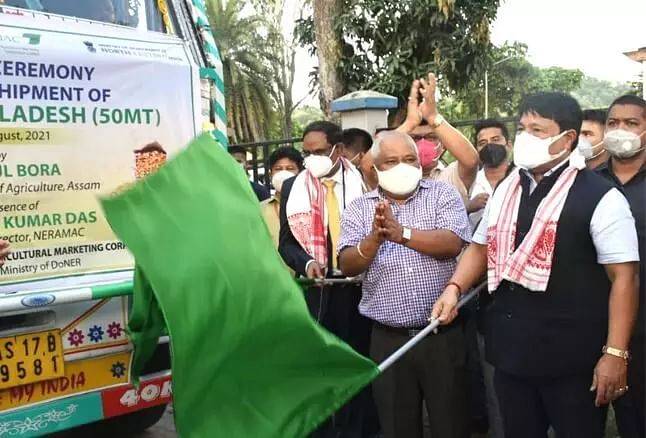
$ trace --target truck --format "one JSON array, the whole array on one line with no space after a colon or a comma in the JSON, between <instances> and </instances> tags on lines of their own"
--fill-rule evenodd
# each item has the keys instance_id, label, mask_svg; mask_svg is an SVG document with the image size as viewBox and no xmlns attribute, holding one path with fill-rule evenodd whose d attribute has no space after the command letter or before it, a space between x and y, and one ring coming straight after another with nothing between
<instances>
[{"instance_id":1,"label":"truck","mask_svg":"<svg viewBox=\"0 0 646 438\"><path fill-rule=\"evenodd\" d=\"M129 380L132 349L127 330L134 262L127 249L113 234L101 210L99 199L121 191L155 171L199 133L209 131L224 147L227 141L222 66L203 0L0 0L0 238L9 242L13 250L0 270L0 436L40 436L92 423L125 436L155 425L172 399L170 340L163 336L138 385Z\"/></svg>"}]
</instances>

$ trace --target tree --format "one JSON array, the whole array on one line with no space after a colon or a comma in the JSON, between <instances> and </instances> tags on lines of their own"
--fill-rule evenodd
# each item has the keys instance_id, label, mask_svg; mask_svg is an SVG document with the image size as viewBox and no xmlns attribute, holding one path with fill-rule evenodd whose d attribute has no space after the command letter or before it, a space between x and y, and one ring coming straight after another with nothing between
<instances>
[{"instance_id":1,"label":"tree","mask_svg":"<svg viewBox=\"0 0 646 438\"><path fill-rule=\"evenodd\" d=\"M266 57L262 46L257 43L263 40L260 31L263 27L263 20L257 15L244 15L242 11L245 5L241 0L207 0L207 13L222 60L224 75L226 101L231 140L235 143L260 140L266 138L268 127L272 117L271 82L271 74L265 61Z\"/></svg>"},{"instance_id":2,"label":"tree","mask_svg":"<svg viewBox=\"0 0 646 438\"><path fill-rule=\"evenodd\" d=\"M489 104L489 115L493 117L506 117L515 115L518 107L524 95L544 91L558 91L571 93L578 89L584 74L578 69L566 69L559 67L540 68L533 65L526 59L527 45L517 42L504 44L491 50L485 65L488 72ZM467 86L455 92L449 91L450 99L441 102L440 109L453 119L475 119L484 117L484 97L485 89L484 71L480 74L475 74L471 77Z\"/></svg>"},{"instance_id":3,"label":"tree","mask_svg":"<svg viewBox=\"0 0 646 438\"><path fill-rule=\"evenodd\" d=\"M342 38L338 28L335 24L339 18L343 4L343 0L313 0L313 27L319 63L318 72L321 106L325 114L329 117L331 116L330 102L343 94L345 89L339 72L337 68L341 63L342 55Z\"/></svg>"},{"instance_id":4,"label":"tree","mask_svg":"<svg viewBox=\"0 0 646 438\"><path fill-rule=\"evenodd\" d=\"M491 48L489 40L489 27L496 14L500 0L401 0L397 1L373 0L314 0L314 16L303 20L298 25L298 33L301 43L310 46L318 55L319 61L318 80L324 99L324 108L328 106L331 99L347 92L369 88L397 96L404 104L412 78L424 76L429 70L439 73L445 85L453 89L460 89L466 86L474 73L482 71Z\"/></svg>"},{"instance_id":5,"label":"tree","mask_svg":"<svg viewBox=\"0 0 646 438\"><path fill-rule=\"evenodd\" d=\"M301 101L294 103L293 98L293 89L295 70L296 43L293 31L290 27L295 17L290 14L302 17L302 6L290 10L284 0L255 0L254 5L263 20L266 27L267 37L263 43L267 64L271 76L270 91L278 112L277 119L279 126L279 136L283 138L291 137L293 129L292 116L294 111Z\"/></svg>"},{"instance_id":6,"label":"tree","mask_svg":"<svg viewBox=\"0 0 646 438\"><path fill-rule=\"evenodd\" d=\"M573 92L573 96L578 100L582 108L589 109L607 108L611 104L613 100L620 96L631 92L631 83L624 84L616 83L585 76L581 82L580 86Z\"/></svg>"},{"instance_id":7,"label":"tree","mask_svg":"<svg viewBox=\"0 0 646 438\"><path fill-rule=\"evenodd\" d=\"M318 108L310 106L299 107L294 113L293 116L294 129L292 135L296 137L301 137L303 133L306 126L315 121L322 120L325 116L323 112Z\"/></svg>"}]
</instances>

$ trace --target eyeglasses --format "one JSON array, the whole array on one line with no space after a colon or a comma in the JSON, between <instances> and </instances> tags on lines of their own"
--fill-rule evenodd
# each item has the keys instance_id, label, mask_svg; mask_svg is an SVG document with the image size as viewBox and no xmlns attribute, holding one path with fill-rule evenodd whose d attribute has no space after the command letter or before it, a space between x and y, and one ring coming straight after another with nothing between
<instances>
[{"instance_id":1,"label":"eyeglasses","mask_svg":"<svg viewBox=\"0 0 646 438\"><path fill-rule=\"evenodd\" d=\"M418 141L424 139L430 141L436 141L437 139L437 137L432 134L428 133L430 134L420 135L410 135L410 136L414 141Z\"/></svg>"},{"instance_id":2,"label":"eyeglasses","mask_svg":"<svg viewBox=\"0 0 646 438\"><path fill-rule=\"evenodd\" d=\"M323 149L312 152L304 150L302 152L303 157L306 158L309 156L331 156L334 151L336 147L336 145L332 147L327 149Z\"/></svg>"}]
</instances>

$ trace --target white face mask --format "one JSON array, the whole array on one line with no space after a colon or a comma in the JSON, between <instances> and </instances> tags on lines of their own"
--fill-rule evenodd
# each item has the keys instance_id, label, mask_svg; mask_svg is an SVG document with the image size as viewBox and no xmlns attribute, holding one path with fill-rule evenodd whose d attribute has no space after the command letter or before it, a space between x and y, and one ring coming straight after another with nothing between
<instances>
[{"instance_id":1,"label":"white face mask","mask_svg":"<svg viewBox=\"0 0 646 438\"><path fill-rule=\"evenodd\" d=\"M618 158L629 158L634 156L642 150L644 149L641 145L641 137L646 131L639 135L623 129L618 129L606 132L603 140L604 146L608 153Z\"/></svg>"},{"instance_id":2,"label":"white face mask","mask_svg":"<svg viewBox=\"0 0 646 438\"><path fill-rule=\"evenodd\" d=\"M526 132L522 132L516 136L513 149L514 159L514 163L520 167L529 170L533 169L558 158L564 155L569 150L565 149L554 155L549 153L549 147L555 142L565 135L565 131L556 136L543 139Z\"/></svg>"},{"instance_id":3,"label":"white face mask","mask_svg":"<svg viewBox=\"0 0 646 438\"><path fill-rule=\"evenodd\" d=\"M385 171L380 171L375 167L378 177L379 186L384 190L395 195L406 195L412 193L417 187L422 177L422 171L421 167L416 167L405 163L401 163Z\"/></svg>"},{"instance_id":4,"label":"white face mask","mask_svg":"<svg viewBox=\"0 0 646 438\"><path fill-rule=\"evenodd\" d=\"M307 156L304 160L304 165L307 170L310 171L313 176L317 178L320 178L328 174L335 165L330 158L333 154L335 150L336 146L335 144L329 156L311 155Z\"/></svg>"},{"instance_id":5,"label":"white face mask","mask_svg":"<svg viewBox=\"0 0 646 438\"><path fill-rule=\"evenodd\" d=\"M286 170L282 170L273 174L271 182L273 186L277 192L281 192L282 188L283 182L292 177L296 175L296 174L290 171Z\"/></svg>"},{"instance_id":6,"label":"white face mask","mask_svg":"<svg viewBox=\"0 0 646 438\"><path fill-rule=\"evenodd\" d=\"M581 154L586 160L586 161L591 160L597 157L604 152L602 147L603 141L595 145L593 145L586 139L582 137L579 137L577 148Z\"/></svg>"}]
</instances>

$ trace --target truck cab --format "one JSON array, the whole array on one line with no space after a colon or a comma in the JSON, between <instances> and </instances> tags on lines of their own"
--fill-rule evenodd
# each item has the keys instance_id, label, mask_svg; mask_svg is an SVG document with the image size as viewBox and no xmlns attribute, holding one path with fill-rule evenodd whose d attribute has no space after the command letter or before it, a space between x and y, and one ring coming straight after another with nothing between
<instances>
[{"instance_id":1,"label":"truck cab","mask_svg":"<svg viewBox=\"0 0 646 438\"><path fill-rule=\"evenodd\" d=\"M202 0L0 0L0 238L9 242L13 251L0 269L0 436L36 436L66 430L89 423L104 424L122 435L154 425L172 398L169 338L162 337L137 387L130 380L130 363L133 354L127 333L134 262L126 247L114 236L100 208L99 199L120 192L155 171L200 133L208 130L224 147L226 143L226 122L221 64Z\"/></svg>"}]
</instances>

